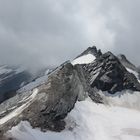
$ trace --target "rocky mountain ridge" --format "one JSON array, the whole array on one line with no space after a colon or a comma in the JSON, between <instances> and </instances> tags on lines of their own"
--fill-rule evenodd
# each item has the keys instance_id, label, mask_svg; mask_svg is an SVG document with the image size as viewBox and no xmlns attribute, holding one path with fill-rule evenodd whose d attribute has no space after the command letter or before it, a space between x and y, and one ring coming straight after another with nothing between
<instances>
[{"instance_id":1,"label":"rocky mountain ridge","mask_svg":"<svg viewBox=\"0 0 140 140\"><path fill-rule=\"evenodd\" d=\"M103 91L107 91L112 94L116 93L117 91L121 91L127 89L129 89L135 91L140 91L140 85L137 79L134 74L131 73L127 71L125 67L122 64L117 58L117 57L110 52L108 52L102 55L93 62L94 63L84 65L83 67L87 72L89 76L89 82L91 86L91 87L95 87Z\"/></svg>"},{"instance_id":2,"label":"rocky mountain ridge","mask_svg":"<svg viewBox=\"0 0 140 140\"><path fill-rule=\"evenodd\" d=\"M68 61L50 73L49 73L45 82L41 83L34 88L28 91L21 93L10 99L4 102L0 106L0 131L2 135L14 126L16 126L19 122L24 121L28 121L33 128L39 127L43 131L51 130L54 131L62 131L65 127L65 123L64 119L67 115L74 107L76 102L79 101L85 100L85 98L89 97L96 103L104 103L104 99L102 97L98 92L99 90L106 91L111 95L123 90L140 91L140 85L139 80L134 74L129 72L126 68L124 61L116 56L110 52L104 53L104 54L94 46L95 47L90 47L76 58L79 61L81 57L85 56L89 54L93 55L95 58L94 60L89 59L89 63L72 64ZM129 65L133 66L127 62L127 67Z\"/></svg>"}]
</instances>

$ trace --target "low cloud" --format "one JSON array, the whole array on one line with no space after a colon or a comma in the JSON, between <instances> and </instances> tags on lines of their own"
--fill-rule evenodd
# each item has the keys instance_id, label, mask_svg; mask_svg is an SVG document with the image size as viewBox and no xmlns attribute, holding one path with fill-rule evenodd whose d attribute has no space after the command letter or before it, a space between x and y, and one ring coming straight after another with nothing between
<instances>
[{"instance_id":1,"label":"low cloud","mask_svg":"<svg viewBox=\"0 0 140 140\"><path fill-rule=\"evenodd\" d=\"M116 54L121 53L125 53L135 64L139 65L140 54L139 56L140 48L139 46L140 42L139 38L140 34L139 29L140 21L139 10L140 0L131 1L133 0L116 1L108 0L109 1L99 0L88 0L90 1L82 0L73 0L69 1L61 0L60 1L54 0L25 0L21 1L17 0L0 0L0 64L8 64L15 65L20 64L24 65L28 67L54 66L59 64L69 59L73 59L77 55L89 46L95 45L104 51L111 50Z\"/></svg>"}]
</instances>

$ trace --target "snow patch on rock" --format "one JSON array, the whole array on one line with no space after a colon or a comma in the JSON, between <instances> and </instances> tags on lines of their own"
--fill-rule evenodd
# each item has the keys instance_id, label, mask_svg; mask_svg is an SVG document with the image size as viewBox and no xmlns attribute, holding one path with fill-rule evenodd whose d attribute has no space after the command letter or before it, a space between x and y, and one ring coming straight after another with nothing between
<instances>
[{"instance_id":1,"label":"snow patch on rock","mask_svg":"<svg viewBox=\"0 0 140 140\"><path fill-rule=\"evenodd\" d=\"M82 64L87 64L92 63L95 59L96 57L95 56L91 54L86 54L88 55L84 55L75 59L71 62L73 64L71 65Z\"/></svg>"}]
</instances>

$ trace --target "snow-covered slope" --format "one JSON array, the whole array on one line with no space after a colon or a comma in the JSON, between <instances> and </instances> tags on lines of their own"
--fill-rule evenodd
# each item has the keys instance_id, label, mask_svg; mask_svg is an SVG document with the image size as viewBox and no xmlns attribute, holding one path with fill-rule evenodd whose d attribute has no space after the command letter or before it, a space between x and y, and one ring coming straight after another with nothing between
<instances>
[{"instance_id":1,"label":"snow-covered slope","mask_svg":"<svg viewBox=\"0 0 140 140\"><path fill-rule=\"evenodd\" d=\"M132 109L139 110L140 112L140 92L136 91L125 90L123 91L114 93L116 94L111 95L107 92L105 92L99 91L100 96L103 98L104 102L104 104L112 106L118 106Z\"/></svg>"},{"instance_id":2,"label":"snow-covered slope","mask_svg":"<svg viewBox=\"0 0 140 140\"><path fill-rule=\"evenodd\" d=\"M80 64L88 64L94 61L96 57L94 55L90 54L86 54L86 55L81 56L75 59L71 62L73 65Z\"/></svg>"},{"instance_id":3,"label":"snow-covered slope","mask_svg":"<svg viewBox=\"0 0 140 140\"><path fill-rule=\"evenodd\" d=\"M81 102L77 102L75 107L68 115L65 120L67 124L66 129L59 133L49 131L47 132L42 132L38 129L34 129L30 126L28 122L21 122L18 126L14 127L11 131L8 132L10 136L14 137L18 140L71 140L139 140L140 138L140 111L125 108L121 107L117 107L113 106L114 107L106 106L101 104L97 104L93 103L90 99L86 99L86 100Z\"/></svg>"}]
</instances>

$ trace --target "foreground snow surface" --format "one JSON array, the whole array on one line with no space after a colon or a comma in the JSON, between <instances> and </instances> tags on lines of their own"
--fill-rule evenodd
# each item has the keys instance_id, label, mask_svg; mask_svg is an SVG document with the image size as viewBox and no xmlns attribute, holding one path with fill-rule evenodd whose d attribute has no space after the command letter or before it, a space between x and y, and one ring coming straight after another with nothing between
<instances>
[{"instance_id":1,"label":"foreground snow surface","mask_svg":"<svg viewBox=\"0 0 140 140\"><path fill-rule=\"evenodd\" d=\"M66 129L63 131L59 133L53 132L47 131L49 132L42 132L38 129L32 129L28 122L21 122L18 126L14 127L10 132L9 130L9 135L11 135L19 140L140 140L140 111L122 107L108 106L93 103L89 98L85 101L77 102L75 107L69 114L65 120L67 123Z\"/></svg>"},{"instance_id":2,"label":"foreground snow surface","mask_svg":"<svg viewBox=\"0 0 140 140\"><path fill-rule=\"evenodd\" d=\"M33 93L31 95L22 101L26 101L26 103L25 103L19 107L14 110L10 113L4 117L0 119L0 125L1 125L5 123L11 119L15 117L20 114L23 110L29 106L36 96L38 92L38 89L34 89Z\"/></svg>"},{"instance_id":3,"label":"foreground snow surface","mask_svg":"<svg viewBox=\"0 0 140 140\"><path fill-rule=\"evenodd\" d=\"M88 64L94 61L95 60L95 56L91 54L86 54L88 55L84 55L75 59L71 62L73 64L71 65L82 64Z\"/></svg>"}]
</instances>

